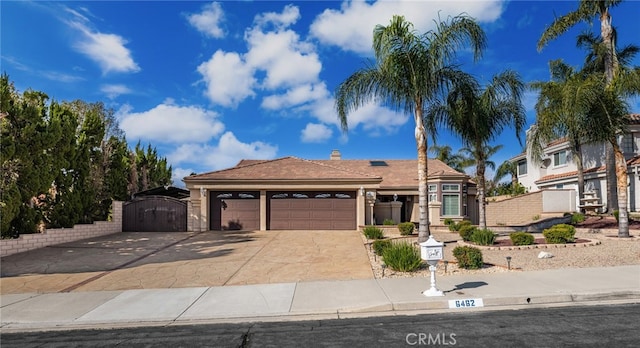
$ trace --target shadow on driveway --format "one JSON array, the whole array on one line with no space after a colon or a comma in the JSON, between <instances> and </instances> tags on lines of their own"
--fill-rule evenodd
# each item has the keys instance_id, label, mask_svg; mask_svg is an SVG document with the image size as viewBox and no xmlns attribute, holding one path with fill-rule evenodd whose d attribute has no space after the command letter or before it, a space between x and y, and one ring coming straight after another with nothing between
<instances>
[{"instance_id":1,"label":"shadow on driveway","mask_svg":"<svg viewBox=\"0 0 640 348\"><path fill-rule=\"evenodd\" d=\"M289 282L308 280L373 278L365 248L357 231L207 231L203 232L127 232L43 248L2 258L0 286L1 293L52 292L86 291L188 287Z\"/></svg>"}]
</instances>

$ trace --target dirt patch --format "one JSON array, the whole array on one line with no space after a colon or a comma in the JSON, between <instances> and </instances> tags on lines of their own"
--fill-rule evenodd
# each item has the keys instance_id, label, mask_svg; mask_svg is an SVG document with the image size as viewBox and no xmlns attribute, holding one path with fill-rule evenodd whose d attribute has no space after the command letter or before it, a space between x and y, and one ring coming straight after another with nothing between
<instances>
[{"instance_id":1,"label":"dirt patch","mask_svg":"<svg viewBox=\"0 0 640 348\"><path fill-rule=\"evenodd\" d=\"M606 216L587 216L584 222L579 223L575 225L576 228L597 229L618 229L618 223L614 217ZM629 230L640 230L640 220L635 220L629 219Z\"/></svg>"},{"instance_id":2,"label":"dirt patch","mask_svg":"<svg viewBox=\"0 0 640 348\"><path fill-rule=\"evenodd\" d=\"M511 240L512 239L496 239L493 245L490 246L495 247L505 247L514 246ZM546 243L544 238L536 238L534 241L533 245L545 245L549 243ZM590 242L590 240L584 239L577 239L572 243L566 243L569 244L579 244L586 243Z\"/></svg>"}]
</instances>

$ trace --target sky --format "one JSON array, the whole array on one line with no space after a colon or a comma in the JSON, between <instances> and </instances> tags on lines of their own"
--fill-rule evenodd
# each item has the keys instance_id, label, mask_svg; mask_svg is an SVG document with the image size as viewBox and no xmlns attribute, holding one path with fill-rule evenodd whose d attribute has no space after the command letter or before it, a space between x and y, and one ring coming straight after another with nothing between
<instances>
[{"instance_id":1,"label":"sky","mask_svg":"<svg viewBox=\"0 0 640 348\"><path fill-rule=\"evenodd\" d=\"M403 15L420 32L432 30L436 19L466 13L481 25L488 37L488 45L481 59L474 62L469 50L460 50L455 63L484 83L507 68L516 71L525 83L549 80L548 61L560 58L579 68L585 53L575 47L575 37L587 29L599 34L599 23L581 24L550 43L540 53L535 46L545 28L554 18L576 9L578 1L503 1L493 0L465 1L217 1L8 1L0 2L1 27L0 66L20 92L30 89L42 91L55 101L82 99L87 102L101 102L113 109L130 146L151 144L172 165L174 185L183 187L182 178L193 172L200 173L233 167L240 159L269 159L292 156L308 159L328 159L332 149L340 150L343 159L412 159L417 157L413 116L374 102L348 114L348 133L341 130L334 104L334 90L351 74L373 62L372 31L377 24L387 25L394 14ZM619 45L640 44L640 1L626 1L611 10L614 26L618 28ZM492 159L497 165L523 151L524 133L520 134L521 144L513 128L507 129L490 144L504 146ZM528 90L522 100L527 113L527 128L534 123L537 92ZM450 145L455 152L462 146L458 137L446 130L438 129L436 145ZM633 112L640 112L640 99L630 101ZM636 57L632 65L640 65L640 57Z\"/></svg>"}]
</instances>

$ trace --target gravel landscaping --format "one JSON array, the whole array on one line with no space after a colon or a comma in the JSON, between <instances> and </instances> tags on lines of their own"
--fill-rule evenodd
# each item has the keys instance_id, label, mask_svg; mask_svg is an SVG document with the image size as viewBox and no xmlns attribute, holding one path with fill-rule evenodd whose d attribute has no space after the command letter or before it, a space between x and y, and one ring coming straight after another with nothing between
<instances>
[{"instance_id":1,"label":"gravel landscaping","mask_svg":"<svg viewBox=\"0 0 640 348\"><path fill-rule=\"evenodd\" d=\"M437 275L442 276L467 273L481 273L514 272L566 268L578 268L601 267L640 264L640 230L634 229L630 231L632 238L620 239L616 238L617 230L608 229L578 228L575 237L586 242L566 245L538 245L527 248L514 248L481 247L485 266L477 270L466 270L457 267L452 251L457 245L463 245L462 239L454 232L433 232L434 239L445 243L444 258L437 266ZM369 246L371 241L362 236L369 255L373 272L376 278L421 277L427 277L429 273L427 265L417 271L408 273L402 272L396 272L388 268L383 268L381 258L375 254ZM385 238L396 239L403 239L417 243L417 233L407 237L402 237L399 233L386 230ZM541 259L537 256L542 251L552 253L552 258ZM506 256L511 256L511 270L507 266ZM536 239L542 238L542 234L535 233Z\"/></svg>"}]
</instances>

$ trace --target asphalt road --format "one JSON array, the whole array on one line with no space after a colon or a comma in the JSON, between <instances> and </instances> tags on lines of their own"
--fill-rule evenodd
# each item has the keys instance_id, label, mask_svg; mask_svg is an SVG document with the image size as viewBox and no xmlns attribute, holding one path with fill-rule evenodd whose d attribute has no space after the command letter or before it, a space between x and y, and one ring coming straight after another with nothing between
<instances>
[{"instance_id":1,"label":"asphalt road","mask_svg":"<svg viewBox=\"0 0 640 348\"><path fill-rule=\"evenodd\" d=\"M463 312L408 316L391 316L357 319L323 320L308 321L234 324L221 324L117 329L34 332L2 334L0 341L1 348L16 347L230 347L394 347L441 346L472 347L637 347L640 343L640 304L581 306L474 312Z\"/></svg>"}]
</instances>

